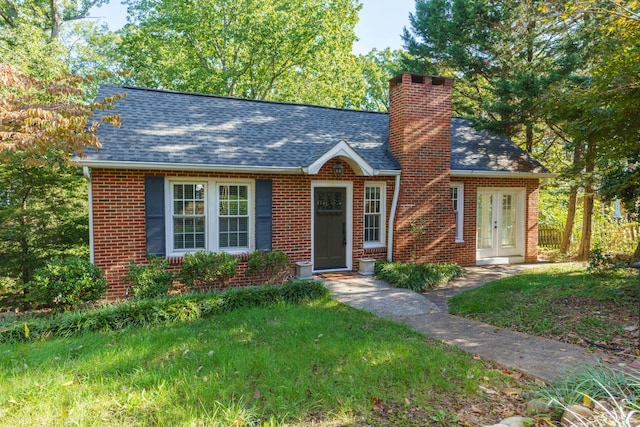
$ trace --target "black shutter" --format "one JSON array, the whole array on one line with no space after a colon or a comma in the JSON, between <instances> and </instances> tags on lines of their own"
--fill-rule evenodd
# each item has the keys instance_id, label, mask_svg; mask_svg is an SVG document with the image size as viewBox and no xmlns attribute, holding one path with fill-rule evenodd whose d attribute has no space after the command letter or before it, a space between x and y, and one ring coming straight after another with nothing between
<instances>
[{"instance_id":1,"label":"black shutter","mask_svg":"<svg viewBox=\"0 0 640 427\"><path fill-rule=\"evenodd\" d=\"M146 233L146 249L147 255L166 256L165 239L165 208L164 185L164 177L158 176L145 176L145 211Z\"/></svg>"},{"instance_id":2,"label":"black shutter","mask_svg":"<svg viewBox=\"0 0 640 427\"><path fill-rule=\"evenodd\" d=\"M271 251L272 249L272 180L256 180L256 250Z\"/></svg>"}]
</instances>

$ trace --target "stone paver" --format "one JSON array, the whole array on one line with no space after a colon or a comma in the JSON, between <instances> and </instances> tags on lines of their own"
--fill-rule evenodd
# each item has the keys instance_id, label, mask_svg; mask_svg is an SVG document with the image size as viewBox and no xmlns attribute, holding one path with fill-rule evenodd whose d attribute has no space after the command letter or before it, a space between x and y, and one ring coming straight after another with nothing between
<instances>
[{"instance_id":1,"label":"stone paver","mask_svg":"<svg viewBox=\"0 0 640 427\"><path fill-rule=\"evenodd\" d=\"M599 359L598 355L578 346L524 334L496 327L461 317L449 315L446 302L449 297L463 291L520 271L529 266L469 267L465 276L444 288L431 292L426 296L404 289L393 288L386 282L358 275L330 276L324 279L326 285L338 300L353 307L374 313L379 316L402 322L434 339L456 346L462 350L496 362L505 368L514 369L547 382L553 382L568 372L589 365L596 365Z\"/></svg>"}]
</instances>

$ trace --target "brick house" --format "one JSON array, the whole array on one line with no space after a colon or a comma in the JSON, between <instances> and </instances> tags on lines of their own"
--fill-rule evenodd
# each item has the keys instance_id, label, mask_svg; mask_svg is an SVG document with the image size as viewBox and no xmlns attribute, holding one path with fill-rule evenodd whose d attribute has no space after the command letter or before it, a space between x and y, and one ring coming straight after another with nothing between
<instances>
[{"instance_id":1,"label":"brick house","mask_svg":"<svg viewBox=\"0 0 640 427\"><path fill-rule=\"evenodd\" d=\"M537 259L538 188L541 180L552 176L543 166L505 137L474 129L469 122L451 116L451 79L404 73L391 80L389 114L126 87L102 87L99 97L125 92L128 96L115 104L123 125L119 129L103 125L97 133L104 147L79 161L89 181L91 260L104 270L110 288L108 297L124 297L123 278L131 260L145 264L147 255L165 256L177 266L185 253L198 250L225 251L240 256L254 250L283 250L293 262L310 262L314 272L357 270L360 258L424 262L456 262L462 265L533 262ZM247 284L241 263L234 284Z\"/></svg>"}]
</instances>

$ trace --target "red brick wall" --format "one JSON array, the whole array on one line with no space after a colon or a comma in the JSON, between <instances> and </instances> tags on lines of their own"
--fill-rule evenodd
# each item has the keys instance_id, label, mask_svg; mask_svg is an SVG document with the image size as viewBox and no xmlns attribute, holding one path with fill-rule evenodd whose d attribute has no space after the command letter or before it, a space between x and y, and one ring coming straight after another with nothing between
<instances>
[{"instance_id":1,"label":"red brick wall","mask_svg":"<svg viewBox=\"0 0 640 427\"><path fill-rule=\"evenodd\" d=\"M92 169L94 254L94 263L103 270L109 286L107 298L124 298L126 286L122 279L126 275L130 259L139 264L147 262L146 255L144 180L145 175L189 177L255 179L271 179L273 184L273 250L283 250L293 262L311 260L311 181L353 181L353 219L352 254L354 270L358 267L357 259L364 256L379 259L386 259L386 248L364 250L363 245L364 181L387 181L387 225L395 183L394 177L357 177L346 163L343 176L339 179L334 178L331 168L334 160L329 160L317 175L264 175L190 172ZM244 276L245 262L241 260L236 277L232 281L232 285L247 285L255 282L255 278ZM172 260L174 270L179 269L179 260Z\"/></svg>"},{"instance_id":2,"label":"red brick wall","mask_svg":"<svg viewBox=\"0 0 640 427\"><path fill-rule=\"evenodd\" d=\"M450 157L451 79L404 73L390 82L390 112L389 137L390 149L402 167L400 191L394 237L393 257L395 261L438 262L451 261L455 256L455 218L450 197Z\"/></svg>"},{"instance_id":3,"label":"red brick wall","mask_svg":"<svg viewBox=\"0 0 640 427\"><path fill-rule=\"evenodd\" d=\"M464 184L464 228L463 233L464 243L455 243L456 252L454 260L461 265L476 265L476 246L477 196L478 188L526 188L525 250L525 262L537 262L538 228L538 213L539 179L473 178L452 178L452 182Z\"/></svg>"}]
</instances>

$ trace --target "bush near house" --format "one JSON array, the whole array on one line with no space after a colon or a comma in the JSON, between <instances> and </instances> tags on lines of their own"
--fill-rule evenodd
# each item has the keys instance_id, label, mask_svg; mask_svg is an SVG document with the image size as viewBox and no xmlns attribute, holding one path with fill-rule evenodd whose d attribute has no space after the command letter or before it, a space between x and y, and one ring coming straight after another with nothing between
<instances>
[{"instance_id":1,"label":"bush near house","mask_svg":"<svg viewBox=\"0 0 640 427\"><path fill-rule=\"evenodd\" d=\"M381 261L377 261L375 267L375 274L376 278L386 281L392 285L399 288L405 288L420 292L428 290L461 276L464 272L462 268L456 264L410 264Z\"/></svg>"},{"instance_id":2,"label":"bush near house","mask_svg":"<svg viewBox=\"0 0 640 427\"><path fill-rule=\"evenodd\" d=\"M291 275L291 262L286 253L279 251L271 251L267 252L258 250L250 254L247 261L247 267L245 271L245 275L255 277L261 279L262 283L269 284L280 284L285 282Z\"/></svg>"},{"instance_id":3,"label":"bush near house","mask_svg":"<svg viewBox=\"0 0 640 427\"><path fill-rule=\"evenodd\" d=\"M125 281L130 285L130 290L134 298L153 298L165 295L172 289L173 285L174 274L167 269L169 264L165 258L150 256L148 265L136 265L134 261L131 261Z\"/></svg>"},{"instance_id":4,"label":"bush near house","mask_svg":"<svg viewBox=\"0 0 640 427\"><path fill-rule=\"evenodd\" d=\"M52 308L56 310L67 310L84 303L95 302L105 295L107 288L106 281L102 276L102 271L86 259L78 257L68 257L64 258L53 258L45 266L38 269L34 272L33 279L24 287L27 294L27 302L33 304Z\"/></svg>"},{"instance_id":5,"label":"bush near house","mask_svg":"<svg viewBox=\"0 0 640 427\"><path fill-rule=\"evenodd\" d=\"M225 281L233 277L236 273L236 269L239 259L228 253L224 252L217 253L204 251L198 251L198 252L186 254L183 259L180 272L178 274L179 281L191 290L209 290L223 287Z\"/></svg>"}]
</instances>

